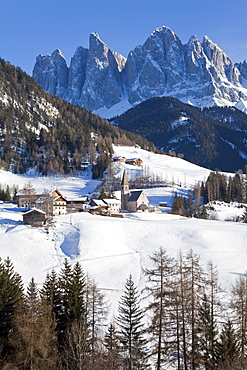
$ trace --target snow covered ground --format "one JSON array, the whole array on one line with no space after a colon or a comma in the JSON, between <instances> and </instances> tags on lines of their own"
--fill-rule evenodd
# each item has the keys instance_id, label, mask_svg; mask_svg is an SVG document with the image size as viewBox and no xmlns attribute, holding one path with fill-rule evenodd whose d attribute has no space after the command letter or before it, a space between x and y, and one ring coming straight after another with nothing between
<instances>
[{"instance_id":1,"label":"snow covered ground","mask_svg":"<svg viewBox=\"0 0 247 370\"><path fill-rule=\"evenodd\" d=\"M28 283L33 276L39 284L43 283L47 272L53 269L60 270L66 256L73 265L77 260L81 262L85 272L93 278L109 299L112 304L112 313L116 313L118 300L127 277L131 273L135 282L141 290L145 284L145 278L141 268L150 266L150 255L163 246L171 256L177 256L180 251L185 253L191 249L200 256L202 264L206 266L206 262L210 260L218 267L220 280L224 288L229 288L237 275L245 272L247 264L247 224L222 221L231 216L242 214L244 210L235 205L225 206L219 203L214 205L214 213L218 220L210 220L188 219L166 213L143 213L129 214L124 218L115 218L93 215L86 213L75 213L54 218L54 224L47 229L43 228L33 228L22 224L22 210L11 204L0 203L0 258L5 259L8 255L13 263L17 272L23 277L23 282ZM185 192L198 181L205 180L209 174L209 170L196 166L181 159L151 153L135 148L115 147L115 156L122 155L127 158L140 157L143 161L143 168L138 168L128 165L116 165L116 173L121 175L123 168L127 169L128 176L136 176L145 170L152 174L157 174L168 180L173 182L173 186L168 187L148 189L146 193L151 203L157 205L161 201L167 201L170 206L174 191ZM20 189L29 180L37 190L56 188L69 197L75 197L93 192L99 181L91 181L89 176L75 176L39 177L34 173L27 176L14 175L0 170L0 184L18 184Z\"/></svg>"}]
</instances>

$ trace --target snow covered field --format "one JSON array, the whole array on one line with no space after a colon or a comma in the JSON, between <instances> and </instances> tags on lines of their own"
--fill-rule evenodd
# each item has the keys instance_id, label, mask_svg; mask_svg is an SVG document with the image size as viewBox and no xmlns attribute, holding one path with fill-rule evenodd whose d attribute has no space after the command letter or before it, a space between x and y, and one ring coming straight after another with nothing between
<instances>
[{"instance_id":1,"label":"snow covered field","mask_svg":"<svg viewBox=\"0 0 247 370\"><path fill-rule=\"evenodd\" d=\"M22 210L11 204L1 204L0 205L0 257L3 259L9 256L13 263L17 272L22 276L25 283L29 282L33 276L38 283L43 283L47 272L53 269L60 270L65 257L69 258L71 263L81 262L85 272L93 278L109 299L112 304L112 313L116 312L118 299L122 292L123 286L127 277L131 273L135 282L141 290L145 284L142 268L150 265L149 255L163 246L171 256L177 256L180 250L185 253L191 249L200 256L202 264L206 266L206 262L210 260L218 267L220 280L224 288L229 288L237 275L245 272L247 268L247 224L222 221L227 217L243 213L243 207L215 205L215 210L218 220L210 220L188 219L166 213L138 213L129 215L125 218L113 218L81 213L56 217L55 222L48 231L44 228L34 228L22 225ZM167 201L170 206L175 190L186 191L198 181L205 180L209 174L209 170L196 166L181 159L158 155L134 148L115 147L115 156L122 155L127 158L140 157L143 161L143 167L148 168L149 173L155 173L169 180L183 185L176 188L175 184L171 187L148 189L146 193L151 203L157 205L161 201ZM67 196L75 197L93 192L98 183L85 176L50 177L44 178L31 174L24 176L14 175L0 170L0 184L18 184L20 189L27 181L31 181L37 192L43 189L50 189L55 187ZM116 171L120 173L126 167L129 176L136 176L138 171L144 171L125 164L116 166Z\"/></svg>"}]
</instances>

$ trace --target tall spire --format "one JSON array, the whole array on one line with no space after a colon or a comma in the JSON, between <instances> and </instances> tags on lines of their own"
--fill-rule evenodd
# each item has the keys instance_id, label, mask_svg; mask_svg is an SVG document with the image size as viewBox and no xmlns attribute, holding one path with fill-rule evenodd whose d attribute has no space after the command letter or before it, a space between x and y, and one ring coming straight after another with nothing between
<instances>
[{"instance_id":1,"label":"tall spire","mask_svg":"<svg viewBox=\"0 0 247 370\"><path fill-rule=\"evenodd\" d=\"M128 179L127 174L125 168L124 170L121 184L123 186L130 185L128 183Z\"/></svg>"},{"instance_id":2,"label":"tall spire","mask_svg":"<svg viewBox=\"0 0 247 370\"><path fill-rule=\"evenodd\" d=\"M129 197L129 186L127 174L125 170L124 169L121 185L121 209L126 210L128 209L127 204Z\"/></svg>"}]
</instances>

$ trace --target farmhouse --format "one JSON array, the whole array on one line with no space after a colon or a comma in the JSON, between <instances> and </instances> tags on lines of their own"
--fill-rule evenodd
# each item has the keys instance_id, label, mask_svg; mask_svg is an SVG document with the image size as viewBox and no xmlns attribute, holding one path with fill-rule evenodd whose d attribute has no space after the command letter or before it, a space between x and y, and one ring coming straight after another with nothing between
<instances>
[{"instance_id":1,"label":"farmhouse","mask_svg":"<svg viewBox=\"0 0 247 370\"><path fill-rule=\"evenodd\" d=\"M113 157L112 160L114 162L125 162L126 160L126 158L122 156L116 156L118 157Z\"/></svg>"},{"instance_id":2,"label":"farmhouse","mask_svg":"<svg viewBox=\"0 0 247 370\"><path fill-rule=\"evenodd\" d=\"M140 158L132 158L130 159L126 159L125 162L127 164L141 166L143 162Z\"/></svg>"},{"instance_id":3,"label":"farmhouse","mask_svg":"<svg viewBox=\"0 0 247 370\"><path fill-rule=\"evenodd\" d=\"M106 214L107 206L107 205L103 200L97 199L92 199L89 203L89 211L90 213L99 214Z\"/></svg>"},{"instance_id":4,"label":"farmhouse","mask_svg":"<svg viewBox=\"0 0 247 370\"><path fill-rule=\"evenodd\" d=\"M82 197L73 199L67 199L66 197L67 208L67 212L80 212L85 210L88 205L88 197L86 196Z\"/></svg>"},{"instance_id":5,"label":"farmhouse","mask_svg":"<svg viewBox=\"0 0 247 370\"><path fill-rule=\"evenodd\" d=\"M149 208L149 201L144 191L142 190L134 190L130 191L129 189L129 185L127 175L125 169L124 171L121 186L121 209L124 210L131 212L143 212L148 210Z\"/></svg>"},{"instance_id":6,"label":"farmhouse","mask_svg":"<svg viewBox=\"0 0 247 370\"><path fill-rule=\"evenodd\" d=\"M39 209L43 211L48 215L49 215L53 216L66 214L66 201L64 197L60 196L48 196L46 197L41 197L37 199L34 203L34 204L38 210Z\"/></svg>"},{"instance_id":7,"label":"farmhouse","mask_svg":"<svg viewBox=\"0 0 247 370\"><path fill-rule=\"evenodd\" d=\"M45 222L46 213L42 211L37 209L33 209L29 211L24 213L23 216L23 222L25 225L38 226L42 226Z\"/></svg>"},{"instance_id":8,"label":"farmhouse","mask_svg":"<svg viewBox=\"0 0 247 370\"><path fill-rule=\"evenodd\" d=\"M113 213L119 213L120 211L121 205L121 201L117 199L103 199L103 201L107 206L107 210L110 215Z\"/></svg>"}]
</instances>

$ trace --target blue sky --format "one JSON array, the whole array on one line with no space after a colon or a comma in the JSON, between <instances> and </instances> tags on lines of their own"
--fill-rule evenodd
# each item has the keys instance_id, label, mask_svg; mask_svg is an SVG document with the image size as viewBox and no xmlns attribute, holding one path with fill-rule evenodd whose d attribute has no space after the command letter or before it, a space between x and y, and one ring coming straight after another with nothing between
<instances>
[{"instance_id":1,"label":"blue sky","mask_svg":"<svg viewBox=\"0 0 247 370\"><path fill-rule=\"evenodd\" d=\"M56 48L61 49L66 58L68 64L78 45L88 47L89 36L91 32L97 32L101 38L112 50L120 53L127 57L128 53L137 45L143 44L152 31L163 25L170 27L185 44L194 33L201 41L204 34L208 36L223 49L235 63L247 59L247 0L232 1L224 0L148 0L127 0L123 1L115 0L94 1L86 0L6 0L1 4L0 13L0 57L23 69L31 75L37 54L51 54Z\"/></svg>"}]
</instances>

